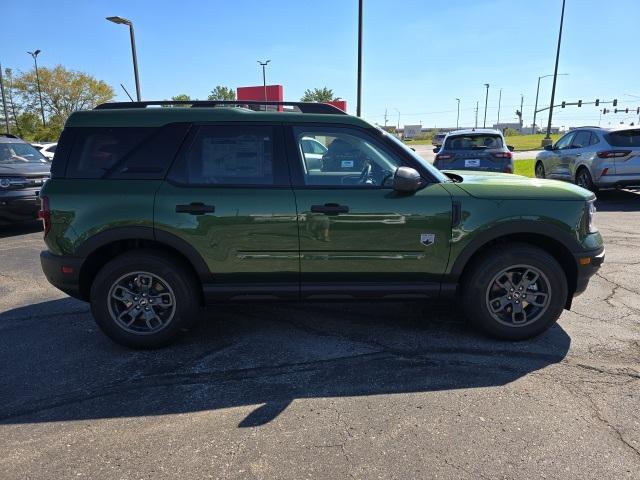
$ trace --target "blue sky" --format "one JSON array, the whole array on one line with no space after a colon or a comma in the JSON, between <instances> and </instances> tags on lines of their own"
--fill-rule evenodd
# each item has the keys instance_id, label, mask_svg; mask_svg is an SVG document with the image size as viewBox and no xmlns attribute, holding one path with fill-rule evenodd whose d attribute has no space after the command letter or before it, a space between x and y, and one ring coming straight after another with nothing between
<instances>
[{"instance_id":1,"label":"blue sky","mask_svg":"<svg viewBox=\"0 0 640 480\"><path fill-rule=\"evenodd\" d=\"M27 50L41 49L40 66L61 65L90 73L112 85L121 100L127 100L119 85L122 81L133 95L134 87L127 27L106 22L105 16L118 15L131 19L135 24L142 93L144 99L163 99L183 92L203 99L215 85L239 86L258 85L263 81L257 59L272 59L267 71L267 82L284 84L285 100L298 100L306 88L327 86L348 102L350 113L355 113L356 82L357 0L127 0L3 0L3 27L0 31L0 60L3 66L25 71L33 66ZM496 121L499 91L502 87L501 121L516 121L515 112L524 94L524 124L531 124L537 76L553 73L561 0L421 0L364 0L363 115L371 121L383 123L386 108L389 124L401 123L446 126L456 125L456 97L461 99L460 125L473 125L476 101L480 102L480 124L484 113L484 83L490 83L487 125ZM640 0L567 0L559 70L570 74L559 78L556 99L569 101L619 98L619 106L639 107L640 98L640 63L638 59L638 24L640 20ZM597 124L601 115L595 105L554 111L554 126ZM637 119L637 115L603 115L602 125ZM551 77L541 81L540 104L549 103ZM547 120L544 113L538 124Z\"/></svg>"}]
</instances>

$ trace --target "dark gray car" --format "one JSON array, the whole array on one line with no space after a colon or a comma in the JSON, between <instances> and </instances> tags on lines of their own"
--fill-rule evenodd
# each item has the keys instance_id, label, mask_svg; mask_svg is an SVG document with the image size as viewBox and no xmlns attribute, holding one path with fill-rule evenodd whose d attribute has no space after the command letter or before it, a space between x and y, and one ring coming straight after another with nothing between
<instances>
[{"instance_id":1,"label":"dark gray car","mask_svg":"<svg viewBox=\"0 0 640 480\"><path fill-rule=\"evenodd\" d=\"M13 135L5 134L0 134L0 225L4 225L37 219L37 213L40 207L39 192L44 182L49 178L50 164L40 152L28 143Z\"/></svg>"},{"instance_id":2,"label":"dark gray car","mask_svg":"<svg viewBox=\"0 0 640 480\"><path fill-rule=\"evenodd\" d=\"M597 127L583 127L572 130L561 138L552 146L546 147L545 151L539 153L536 158L535 173L537 178L549 178L573 182L592 191L602 188L609 188L623 186L640 186L640 126L619 128L610 130Z\"/></svg>"},{"instance_id":3,"label":"dark gray car","mask_svg":"<svg viewBox=\"0 0 640 480\"><path fill-rule=\"evenodd\" d=\"M437 153L434 163L435 167L442 170L474 170L513 173L512 147L508 147L501 132L494 129L472 129L451 132L447 135L440 149L433 149Z\"/></svg>"}]
</instances>

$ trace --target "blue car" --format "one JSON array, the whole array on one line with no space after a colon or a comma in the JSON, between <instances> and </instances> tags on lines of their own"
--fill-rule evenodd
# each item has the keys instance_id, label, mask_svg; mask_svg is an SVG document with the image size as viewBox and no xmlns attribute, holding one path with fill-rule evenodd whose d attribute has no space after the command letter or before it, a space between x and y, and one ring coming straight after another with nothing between
<instances>
[{"instance_id":1,"label":"blue car","mask_svg":"<svg viewBox=\"0 0 640 480\"><path fill-rule=\"evenodd\" d=\"M441 148L433 149L437 154L433 165L440 170L471 170L513 173L513 163L512 152L513 148L507 145L501 132L494 129L473 129L469 130L461 130L450 132L446 137Z\"/></svg>"}]
</instances>

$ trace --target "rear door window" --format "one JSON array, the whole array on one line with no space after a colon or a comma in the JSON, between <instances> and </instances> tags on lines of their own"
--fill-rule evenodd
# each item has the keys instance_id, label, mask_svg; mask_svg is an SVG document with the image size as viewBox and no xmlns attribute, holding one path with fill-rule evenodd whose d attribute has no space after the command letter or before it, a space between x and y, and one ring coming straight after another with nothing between
<instances>
[{"instance_id":1,"label":"rear door window","mask_svg":"<svg viewBox=\"0 0 640 480\"><path fill-rule=\"evenodd\" d=\"M183 185L218 186L268 186L289 184L287 168L278 152L275 129L271 126L253 126L208 125L199 127L188 147L176 162L168 177L170 181Z\"/></svg>"},{"instance_id":2,"label":"rear door window","mask_svg":"<svg viewBox=\"0 0 640 480\"><path fill-rule=\"evenodd\" d=\"M446 139L445 148L451 150L471 150L494 149L498 149L503 147L502 139L499 135L481 134L475 135L460 135L450 136Z\"/></svg>"},{"instance_id":3,"label":"rear door window","mask_svg":"<svg viewBox=\"0 0 640 480\"><path fill-rule=\"evenodd\" d=\"M634 129L632 130L627 130L612 132L607 135L607 140L611 146L618 147L640 147L640 129Z\"/></svg>"},{"instance_id":4,"label":"rear door window","mask_svg":"<svg viewBox=\"0 0 640 480\"><path fill-rule=\"evenodd\" d=\"M587 131L578 131L575 136L572 142L572 148L582 148L586 147L590 144L591 132Z\"/></svg>"}]
</instances>

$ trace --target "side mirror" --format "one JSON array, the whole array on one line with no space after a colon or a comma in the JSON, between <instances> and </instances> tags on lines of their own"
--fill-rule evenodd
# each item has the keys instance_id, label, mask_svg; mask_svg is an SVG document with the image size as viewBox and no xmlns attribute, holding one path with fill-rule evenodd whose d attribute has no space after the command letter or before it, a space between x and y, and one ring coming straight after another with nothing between
<instances>
[{"instance_id":1,"label":"side mirror","mask_svg":"<svg viewBox=\"0 0 640 480\"><path fill-rule=\"evenodd\" d=\"M544 150L549 151L553 151L553 145L545 145L544 148Z\"/></svg>"},{"instance_id":2,"label":"side mirror","mask_svg":"<svg viewBox=\"0 0 640 480\"><path fill-rule=\"evenodd\" d=\"M408 167L400 167L397 168L393 177L393 187L395 191L407 193L412 193L418 190L421 185L421 176L415 169Z\"/></svg>"},{"instance_id":3,"label":"side mirror","mask_svg":"<svg viewBox=\"0 0 640 480\"><path fill-rule=\"evenodd\" d=\"M433 150L433 153L437 153L441 150L440 149L439 147L435 147Z\"/></svg>"},{"instance_id":4,"label":"side mirror","mask_svg":"<svg viewBox=\"0 0 640 480\"><path fill-rule=\"evenodd\" d=\"M515 147L511 145L507 145L508 150L511 152L513 152L515 149Z\"/></svg>"}]
</instances>

